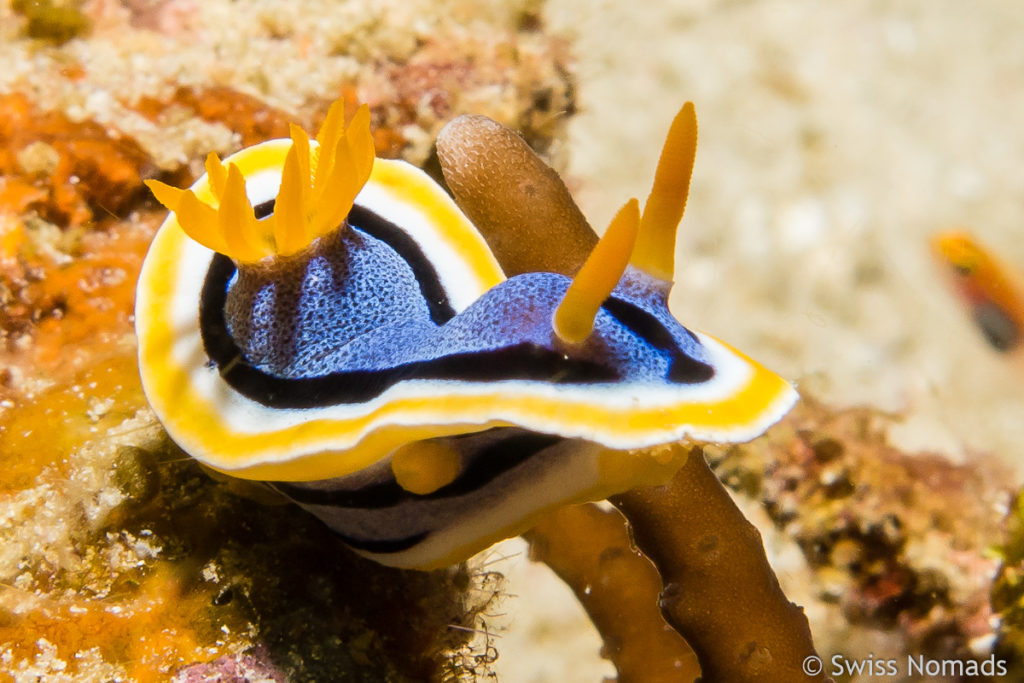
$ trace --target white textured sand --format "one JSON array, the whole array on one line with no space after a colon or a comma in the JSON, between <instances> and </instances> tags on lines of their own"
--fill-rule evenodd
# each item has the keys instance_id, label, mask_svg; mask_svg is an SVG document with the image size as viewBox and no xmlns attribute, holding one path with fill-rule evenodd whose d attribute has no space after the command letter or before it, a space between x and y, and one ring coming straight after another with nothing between
<instances>
[{"instance_id":1,"label":"white textured sand","mask_svg":"<svg viewBox=\"0 0 1024 683\"><path fill-rule=\"evenodd\" d=\"M966 226L1024 272L1024 50L1024 5L986 0L968 4L951 1L795 3L790 1L633 3L551 0L548 4L552 24L575 35L582 110L571 123L571 172L579 181L578 198L597 227L629 196L645 197L667 123L684 100L695 100L701 128L693 189L679 237L674 311L684 322L718 335L836 404L866 403L910 414L909 425L900 435L907 445L991 451L1024 463L1024 377L985 346L948 290L928 250L928 236L950 226Z\"/></svg>"},{"instance_id":2,"label":"white textured sand","mask_svg":"<svg viewBox=\"0 0 1024 683\"><path fill-rule=\"evenodd\" d=\"M956 457L987 451L1024 466L1024 373L987 348L949 291L928 251L929 234L961 225L1024 270L1024 4L997 1L911 0L895 3L858 1L652 2L549 0L547 14L555 27L573 34L578 62L580 111L571 123L570 159L579 202L599 230L628 196L645 198L668 123L685 99L695 101L701 128L693 188L679 238L674 311L683 321L728 341L836 405L866 403L908 415L891 435L908 449L939 448ZM571 670L520 668L516 659L558 660L562 639L539 635L530 646L503 642L502 681L595 682L607 671L607 663L578 661ZM542 607L559 615L560 633L588 634L584 623L574 632L557 606Z\"/></svg>"}]
</instances>

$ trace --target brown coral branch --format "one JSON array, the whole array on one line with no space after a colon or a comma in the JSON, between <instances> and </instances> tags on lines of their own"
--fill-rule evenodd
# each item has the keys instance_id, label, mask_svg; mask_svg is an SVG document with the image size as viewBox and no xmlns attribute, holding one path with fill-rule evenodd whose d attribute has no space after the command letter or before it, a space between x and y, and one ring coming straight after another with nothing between
<instances>
[{"instance_id":1,"label":"brown coral branch","mask_svg":"<svg viewBox=\"0 0 1024 683\"><path fill-rule=\"evenodd\" d=\"M518 134L485 116L465 115L450 121L439 134L436 142L438 157L447 183L460 207L483 235L508 277L525 272L548 271L572 275L577 271L597 243L597 237L558 174L540 159Z\"/></svg>"},{"instance_id":2,"label":"brown coral branch","mask_svg":"<svg viewBox=\"0 0 1024 683\"><path fill-rule=\"evenodd\" d=\"M744 517L714 474L709 470L701 449L695 447L684 465L670 483L664 486L640 487L609 499L629 519L637 547L655 563L665 583L660 602L663 615L696 651L704 680L719 682L791 681L824 680L823 675L809 676L801 669L802 661L815 653L808 622L801 608L787 601L766 559L759 533Z\"/></svg>"},{"instance_id":3,"label":"brown coral branch","mask_svg":"<svg viewBox=\"0 0 1024 683\"><path fill-rule=\"evenodd\" d=\"M625 522L617 512L604 510L593 504L564 507L548 515L524 536L530 545L532 559L545 562L574 592L603 639L603 653L616 666L620 683L673 683L693 680L701 673L696 658L681 636L668 626L657 608L657 596L662 587L661 579L649 561L632 548Z\"/></svg>"}]
</instances>

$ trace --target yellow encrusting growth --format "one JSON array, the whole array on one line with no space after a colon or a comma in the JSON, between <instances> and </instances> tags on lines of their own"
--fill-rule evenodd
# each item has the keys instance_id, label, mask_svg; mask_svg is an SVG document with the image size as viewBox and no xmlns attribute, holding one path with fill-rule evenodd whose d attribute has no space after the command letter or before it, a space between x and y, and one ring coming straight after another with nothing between
<instances>
[{"instance_id":1,"label":"yellow encrusting growth","mask_svg":"<svg viewBox=\"0 0 1024 683\"><path fill-rule=\"evenodd\" d=\"M392 454L391 467L397 482L404 489L414 494L423 495L431 493L453 481L461 471L461 456L456 450L440 441L416 441L401 447Z\"/></svg>"},{"instance_id":2,"label":"yellow encrusting growth","mask_svg":"<svg viewBox=\"0 0 1024 683\"><path fill-rule=\"evenodd\" d=\"M696 152L697 134L697 122L693 102L687 102L673 120L660 157L652 189L644 208L640 223L639 233L631 261L634 266L666 282L673 280L676 230L685 210Z\"/></svg>"},{"instance_id":3,"label":"yellow encrusting growth","mask_svg":"<svg viewBox=\"0 0 1024 683\"><path fill-rule=\"evenodd\" d=\"M617 284L629 262L636 241L640 219L638 201L632 198L619 211L573 280L564 297L553 315L553 328L557 336L566 343L578 344L585 340L591 333L596 315L601 305Z\"/></svg>"},{"instance_id":4,"label":"yellow encrusting growth","mask_svg":"<svg viewBox=\"0 0 1024 683\"><path fill-rule=\"evenodd\" d=\"M290 129L292 144L286 156L273 214L258 221L246 192L245 179L234 163L225 167L213 153L206 160L207 175L215 206L199 200L193 190L181 190L157 181L146 181L156 198L176 215L179 224L188 236L210 249L243 263L256 263L267 257L292 255L341 225L351 208L355 198L369 178L374 163L374 150L368 106L362 105L346 128L344 124L343 104L339 101L332 105L320 130L314 148L304 130L293 124Z\"/></svg>"}]
</instances>

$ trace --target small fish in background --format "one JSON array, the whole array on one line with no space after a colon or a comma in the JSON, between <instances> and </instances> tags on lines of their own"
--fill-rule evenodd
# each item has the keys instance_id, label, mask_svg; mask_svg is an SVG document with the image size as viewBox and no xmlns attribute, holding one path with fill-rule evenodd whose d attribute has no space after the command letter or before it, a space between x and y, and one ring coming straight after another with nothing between
<instances>
[{"instance_id":1,"label":"small fish in background","mask_svg":"<svg viewBox=\"0 0 1024 683\"><path fill-rule=\"evenodd\" d=\"M1008 266L966 233L957 231L939 233L932 240L933 250L951 276L955 289L968 307L972 318L992 348L1004 353L1016 353L1024 341L1024 281Z\"/></svg>"}]
</instances>

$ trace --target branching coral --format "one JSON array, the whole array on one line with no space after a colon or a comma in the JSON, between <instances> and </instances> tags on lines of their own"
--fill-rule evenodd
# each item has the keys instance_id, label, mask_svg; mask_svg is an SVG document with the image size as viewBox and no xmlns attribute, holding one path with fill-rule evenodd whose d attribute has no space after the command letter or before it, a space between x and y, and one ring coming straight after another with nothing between
<instances>
[{"instance_id":1,"label":"branching coral","mask_svg":"<svg viewBox=\"0 0 1024 683\"><path fill-rule=\"evenodd\" d=\"M515 132L484 116L463 116L449 123L441 132L437 141L437 149L447 182L462 209L484 235L507 275L536 271L549 271L573 275L594 248L598 239L557 173L545 164Z\"/></svg>"},{"instance_id":2,"label":"branching coral","mask_svg":"<svg viewBox=\"0 0 1024 683\"><path fill-rule=\"evenodd\" d=\"M806 676L801 668L804 658L815 653L804 612L786 599L765 557L758 531L747 521L707 465L701 449L695 448L673 480L665 485L638 488L610 499L627 518L632 534L621 516L593 505L565 508L548 516L524 536L530 542L532 558L544 562L572 588L604 640L603 654L615 664L621 683L688 680L739 681L823 680L821 676ZM666 619L676 631L667 631Z\"/></svg>"},{"instance_id":3,"label":"branching coral","mask_svg":"<svg viewBox=\"0 0 1024 683\"><path fill-rule=\"evenodd\" d=\"M693 448L688 459L670 483L664 486L640 487L610 499L629 520L637 546L655 563L665 584L660 603L665 617L687 640L697 654L704 680L728 682L824 680L822 676L807 676L800 666L803 660L815 652L804 611L785 597L765 556L759 533L743 516L715 475L710 471L700 448Z\"/></svg>"},{"instance_id":4,"label":"branching coral","mask_svg":"<svg viewBox=\"0 0 1024 683\"><path fill-rule=\"evenodd\" d=\"M594 504L564 507L548 515L524 536L529 542L531 558L545 563L572 588L603 639L602 653L614 663L621 683L657 683L693 679L701 673L696 658L684 640L667 625L657 607L657 597L662 588L661 578L649 561L632 547L625 521L613 510L603 510Z\"/></svg>"}]
</instances>

